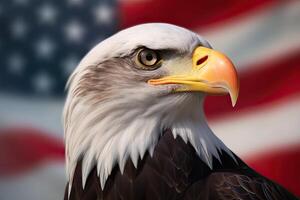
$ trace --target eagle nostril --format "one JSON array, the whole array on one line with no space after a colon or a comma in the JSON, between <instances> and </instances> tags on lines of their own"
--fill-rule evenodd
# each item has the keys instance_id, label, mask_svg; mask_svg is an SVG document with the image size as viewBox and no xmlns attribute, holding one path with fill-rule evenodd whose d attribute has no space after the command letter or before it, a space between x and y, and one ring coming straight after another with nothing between
<instances>
[{"instance_id":1,"label":"eagle nostril","mask_svg":"<svg viewBox=\"0 0 300 200\"><path fill-rule=\"evenodd\" d=\"M196 65L199 65L205 62L208 58L207 54L206 56L203 57L199 59L196 63Z\"/></svg>"}]
</instances>

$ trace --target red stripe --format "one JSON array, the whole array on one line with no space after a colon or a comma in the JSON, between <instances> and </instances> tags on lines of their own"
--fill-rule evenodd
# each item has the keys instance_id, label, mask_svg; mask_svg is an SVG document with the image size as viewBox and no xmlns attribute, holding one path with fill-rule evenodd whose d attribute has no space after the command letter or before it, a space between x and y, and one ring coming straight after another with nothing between
<instances>
[{"instance_id":1,"label":"red stripe","mask_svg":"<svg viewBox=\"0 0 300 200\"><path fill-rule=\"evenodd\" d=\"M131 2L123 1L120 2L120 11L121 27L123 28L142 23L151 22L163 22L170 23L189 28L199 28L219 22L223 22L234 17L240 17L241 15L254 10L258 8L277 1L273 0L229 0L225 1L219 0L192 0L188 1L178 0L145 0L143 1L135 1Z\"/></svg>"},{"instance_id":2,"label":"red stripe","mask_svg":"<svg viewBox=\"0 0 300 200\"><path fill-rule=\"evenodd\" d=\"M0 176L15 175L20 172L23 172L34 167L38 164L46 160L51 159L61 160L63 163L64 157L64 146L62 142L36 130L20 128L21 129L8 129L0 131Z\"/></svg>"},{"instance_id":3,"label":"red stripe","mask_svg":"<svg viewBox=\"0 0 300 200\"><path fill-rule=\"evenodd\" d=\"M252 168L259 172L263 175L279 183L283 186L288 189L296 195L300 196L300 156L300 146L296 146L285 150L281 149L277 151L273 151L269 153L258 155L254 158L249 158L248 163Z\"/></svg>"},{"instance_id":4,"label":"red stripe","mask_svg":"<svg viewBox=\"0 0 300 200\"><path fill-rule=\"evenodd\" d=\"M252 68L256 70L250 71L240 74L240 94L235 108L232 108L229 97L228 96L220 97L207 97L205 104L205 109L208 116L210 118L221 116L225 113L238 113L245 109L253 108L257 106L263 105L281 100L287 97L292 96L296 94L300 94L300 49L293 54L283 59L268 63L264 63ZM247 67L247 69L251 69L251 67Z\"/></svg>"}]
</instances>

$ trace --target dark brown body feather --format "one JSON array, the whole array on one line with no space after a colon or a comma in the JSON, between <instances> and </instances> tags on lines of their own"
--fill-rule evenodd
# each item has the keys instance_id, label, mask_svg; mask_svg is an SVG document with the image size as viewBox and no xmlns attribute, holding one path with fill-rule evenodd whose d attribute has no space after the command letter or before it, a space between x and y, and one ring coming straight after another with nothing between
<instances>
[{"instance_id":1,"label":"dark brown body feather","mask_svg":"<svg viewBox=\"0 0 300 200\"><path fill-rule=\"evenodd\" d=\"M81 174L81 163L78 163L75 173L69 200L266 200L283 200L287 199L291 200L297 198L280 186L270 181L256 173L252 170L237 157L237 163L223 151L221 155L221 163L217 160L213 160L213 169L210 169L196 154L192 146L186 143L179 137L175 140L170 131L166 131L160 139L158 144L155 149L153 157L147 155L138 163L138 169L135 169L130 159L126 164L123 176L116 166L107 181L103 192L101 189L99 180L95 169L90 173L84 191L82 187ZM66 188L65 196L65 200L68 199L68 192Z\"/></svg>"}]
</instances>

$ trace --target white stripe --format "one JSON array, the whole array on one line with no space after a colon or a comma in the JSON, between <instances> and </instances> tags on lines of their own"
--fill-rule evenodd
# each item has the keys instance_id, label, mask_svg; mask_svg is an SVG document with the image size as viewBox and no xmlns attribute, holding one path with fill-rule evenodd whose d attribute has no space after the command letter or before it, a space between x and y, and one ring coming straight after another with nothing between
<instances>
[{"instance_id":1,"label":"white stripe","mask_svg":"<svg viewBox=\"0 0 300 200\"><path fill-rule=\"evenodd\" d=\"M202 35L211 43L213 47L225 53L232 59L239 71L243 70L249 65L283 56L290 53L296 49L300 50L300 1L287 0L285 1L280 1L273 5L242 16L229 22L226 22L222 25L218 25L209 29L202 29L196 32Z\"/></svg>"},{"instance_id":2,"label":"white stripe","mask_svg":"<svg viewBox=\"0 0 300 200\"><path fill-rule=\"evenodd\" d=\"M209 123L215 134L232 150L240 156L250 156L262 152L271 151L275 149L286 148L293 145L300 145L300 96L297 96L284 101L275 105L263 106L265 107L257 109L241 114L236 114L235 116L229 117L215 121Z\"/></svg>"},{"instance_id":3,"label":"white stripe","mask_svg":"<svg viewBox=\"0 0 300 200\"><path fill-rule=\"evenodd\" d=\"M52 134L57 137L62 138L63 134L62 129L62 116L63 100L52 99L30 98L26 98L22 96L11 96L3 94L0 94L0 128L11 127L31 127L46 131L46 133Z\"/></svg>"},{"instance_id":4,"label":"white stripe","mask_svg":"<svg viewBox=\"0 0 300 200\"><path fill-rule=\"evenodd\" d=\"M0 199L4 200L56 200L63 199L66 182L64 166L63 162L47 162L37 167L32 169L24 174L15 176L1 177L0 184Z\"/></svg>"}]
</instances>

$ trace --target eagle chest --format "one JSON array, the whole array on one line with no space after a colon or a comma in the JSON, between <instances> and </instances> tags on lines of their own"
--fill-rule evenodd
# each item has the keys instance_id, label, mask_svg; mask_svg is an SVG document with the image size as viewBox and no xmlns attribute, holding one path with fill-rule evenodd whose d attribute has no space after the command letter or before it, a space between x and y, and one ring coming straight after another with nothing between
<instances>
[{"instance_id":1,"label":"eagle chest","mask_svg":"<svg viewBox=\"0 0 300 200\"><path fill-rule=\"evenodd\" d=\"M253 171L237 157L235 162L229 155L221 151L220 161L214 158L213 163L213 169L210 169L198 156L191 145L186 143L178 136L175 140L170 130L167 130L160 139L155 149L153 156L145 155L144 159L139 161L137 170L129 159L122 175L118 167L115 167L106 182L104 189L103 191L100 186L100 181L95 167L91 172L88 178L84 189L82 188L81 165L81 161L77 165L70 194L70 200L230 200L234 199L249 200L257 200L272 199L276 200L291 199L296 199L294 196L280 186L266 179ZM66 188L65 199L68 200L68 191Z\"/></svg>"},{"instance_id":2,"label":"eagle chest","mask_svg":"<svg viewBox=\"0 0 300 200\"><path fill-rule=\"evenodd\" d=\"M99 199L113 199L117 200L122 199L126 200L133 199L139 200L146 199L182 199L183 197L194 182L206 177L211 171L207 165L199 159L191 145L185 143L180 137L174 138L171 131L167 130L160 139L154 151L153 157L147 154L143 159L139 161L137 170L129 159L126 164L123 175L116 166L107 181L103 192L101 189L99 179L97 175L96 169L93 169L89 176L84 190L82 189L81 180L81 163L78 163L75 173L71 191L70 199L82 199L86 200Z\"/></svg>"}]
</instances>

